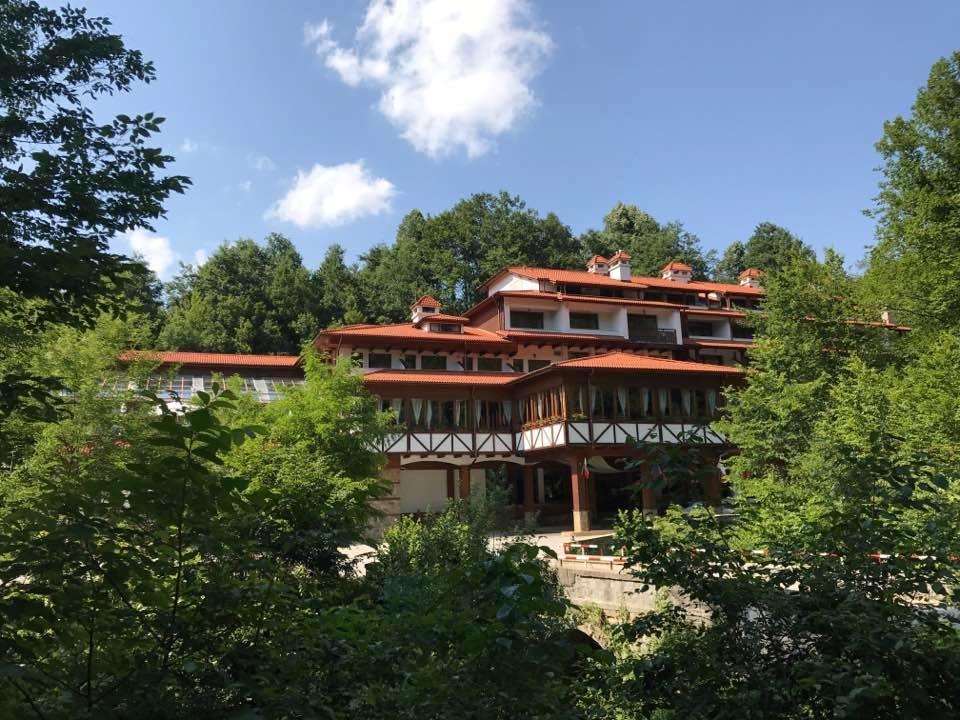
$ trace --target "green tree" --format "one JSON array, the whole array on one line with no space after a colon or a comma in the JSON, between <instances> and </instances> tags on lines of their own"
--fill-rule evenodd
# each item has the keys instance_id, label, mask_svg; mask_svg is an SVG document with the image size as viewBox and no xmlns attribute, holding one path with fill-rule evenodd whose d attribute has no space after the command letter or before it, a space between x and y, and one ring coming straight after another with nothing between
<instances>
[{"instance_id":1,"label":"green tree","mask_svg":"<svg viewBox=\"0 0 960 720\"><path fill-rule=\"evenodd\" d=\"M434 216L426 216L418 210L411 211L401 222L393 246L375 248L362 258L363 264L359 272L360 284L366 294L364 303L367 319L400 322L409 318L409 304L425 292L435 295L449 312L460 312L482 299L476 289L483 281L504 267L514 265L562 267L581 267L580 247L569 229L552 213L542 217L517 197L501 191L499 194L479 193L460 201L453 207Z\"/></svg>"},{"instance_id":2,"label":"green tree","mask_svg":"<svg viewBox=\"0 0 960 720\"><path fill-rule=\"evenodd\" d=\"M181 193L189 183L187 177L161 174L173 158L148 144L164 120L150 112L132 117L122 114L103 124L96 120L93 105L101 97L127 91L137 83L154 80L154 67L137 51L126 48L120 36L111 33L108 19L87 16L84 10L68 7L53 9L20 0L8 0L0 5L0 258L0 285L27 297L46 300L41 320L93 321L99 308L115 306L115 296L101 292L105 276L118 285L137 271L123 258L107 251L112 237L137 226L150 228L152 221L163 215L163 204L172 193Z\"/></svg>"},{"instance_id":3,"label":"green tree","mask_svg":"<svg viewBox=\"0 0 960 720\"><path fill-rule=\"evenodd\" d=\"M184 265L179 276L168 286L170 308L159 339L160 346L176 349L221 352L272 353L296 353L318 328L318 292L294 245L282 235L270 234L263 247L248 238L223 245L199 269Z\"/></svg>"},{"instance_id":4,"label":"green tree","mask_svg":"<svg viewBox=\"0 0 960 720\"><path fill-rule=\"evenodd\" d=\"M885 123L883 136L876 146L882 158L880 190L872 214L877 220L877 241L870 253L866 276L870 299L875 307L889 306L901 313L901 319L923 331L958 327L960 313L960 137L960 55L959 51L934 63L925 86L920 89L909 117L898 117Z\"/></svg>"},{"instance_id":5,"label":"green tree","mask_svg":"<svg viewBox=\"0 0 960 720\"><path fill-rule=\"evenodd\" d=\"M769 222L763 222L758 224L746 242L735 241L727 248L716 267L715 276L720 281L735 282L739 273L750 267L757 268L769 274L779 272L790 264L795 257L799 256L809 259L816 257L813 250L787 229Z\"/></svg>"},{"instance_id":6,"label":"green tree","mask_svg":"<svg viewBox=\"0 0 960 720\"><path fill-rule=\"evenodd\" d=\"M598 254L608 257L618 250L626 250L632 257L632 269L635 274L657 277L664 266L671 261L681 261L693 266L695 279L704 279L710 276L715 259L712 253L704 253L697 237L684 229L680 222L662 224L635 205L618 202L604 218L603 230L589 230L581 236L581 264L587 257Z\"/></svg>"}]
</instances>

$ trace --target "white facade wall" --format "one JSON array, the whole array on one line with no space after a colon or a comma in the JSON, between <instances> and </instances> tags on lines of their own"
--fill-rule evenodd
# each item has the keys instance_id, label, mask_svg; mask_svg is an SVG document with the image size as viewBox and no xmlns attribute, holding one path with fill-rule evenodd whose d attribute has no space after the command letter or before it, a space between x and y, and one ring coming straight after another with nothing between
<instances>
[{"instance_id":1,"label":"white facade wall","mask_svg":"<svg viewBox=\"0 0 960 720\"><path fill-rule=\"evenodd\" d=\"M515 275L508 275L499 280L488 288L488 296L495 294L496 292L507 291L536 291L540 289L539 282L537 281Z\"/></svg>"},{"instance_id":2,"label":"white facade wall","mask_svg":"<svg viewBox=\"0 0 960 720\"><path fill-rule=\"evenodd\" d=\"M400 512L405 513L433 511L441 511L447 507L448 501L446 492L447 488L446 483L447 473L445 469L404 469L400 473Z\"/></svg>"}]
</instances>

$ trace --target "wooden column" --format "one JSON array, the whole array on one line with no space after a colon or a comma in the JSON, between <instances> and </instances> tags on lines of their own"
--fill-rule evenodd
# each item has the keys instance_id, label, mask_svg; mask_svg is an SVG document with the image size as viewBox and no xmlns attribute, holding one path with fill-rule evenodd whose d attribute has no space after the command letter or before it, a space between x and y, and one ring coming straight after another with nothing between
<instances>
[{"instance_id":1,"label":"wooden column","mask_svg":"<svg viewBox=\"0 0 960 720\"><path fill-rule=\"evenodd\" d=\"M657 517L657 497L658 493L653 484L654 480L652 467L648 464L644 463L641 468L643 486L642 491L642 509L644 519L651 520Z\"/></svg>"},{"instance_id":2,"label":"wooden column","mask_svg":"<svg viewBox=\"0 0 960 720\"><path fill-rule=\"evenodd\" d=\"M523 494L524 520L526 525L531 526L535 525L536 515L534 472L534 467L526 464L523 468Z\"/></svg>"},{"instance_id":3,"label":"wooden column","mask_svg":"<svg viewBox=\"0 0 960 720\"><path fill-rule=\"evenodd\" d=\"M588 486L589 482L586 477L582 477L583 458L574 458L569 461L571 478L573 511L573 529L575 533L590 531L591 508L590 495Z\"/></svg>"},{"instance_id":4,"label":"wooden column","mask_svg":"<svg viewBox=\"0 0 960 720\"><path fill-rule=\"evenodd\" d=\"M448 500L453 500L455 497L455 487L454 470L451 466L446 469L446 492Z\"/></svg>"},{"instance_id":5,"label":"wooden column","mask_svg":"<svg viewBox=\"0 0 960 720\"><path fill-rule=\"evenodd\" d=\"M719 507L722 499L723 487L722 479L717 463L717 459L708 453L702 460L704 465L703 496L704 503L712 507Z\"/></svg>"},{"instance_id":6,"label":"wooden column","mask_svg":"<svg viewBox=\"0 0 960 720\"><path fill-rule=\"evenodd\" d=\"M470 497L470 472L471 470L469 466L461 466L459 469L459 491L461 500Z\"/></svg>"}]
</instances>

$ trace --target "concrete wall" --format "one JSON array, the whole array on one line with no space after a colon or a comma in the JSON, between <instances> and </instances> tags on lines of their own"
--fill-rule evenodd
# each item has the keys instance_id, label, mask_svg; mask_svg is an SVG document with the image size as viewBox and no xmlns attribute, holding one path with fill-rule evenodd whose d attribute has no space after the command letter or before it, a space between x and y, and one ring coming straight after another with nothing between
<instances>
[{"instance_id":1,"label":"concrete wall","mask_svg":"<svg viewBox=\"0 0 960 720\"><path fill-rule=\"evenodd\" d=\"M655 606L656 592L652 585L642 592L643 583L621 569L592 568L583 563L575 563L576 567L571 567L566 563L557 572L562 589L569 600L576 605L595 605L606 611L613 613L623 610L636 614L653 610Z\"/></svg>"}]
</instances>

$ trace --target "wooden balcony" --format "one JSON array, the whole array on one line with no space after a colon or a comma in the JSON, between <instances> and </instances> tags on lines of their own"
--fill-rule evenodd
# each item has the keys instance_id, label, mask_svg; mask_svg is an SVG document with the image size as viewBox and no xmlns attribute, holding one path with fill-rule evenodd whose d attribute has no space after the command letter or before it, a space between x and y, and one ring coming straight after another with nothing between
<instances>
[{"instance_id":1,"label":"wooden balcony","mask_svg":"<svg viewBox=\"0 0 960 720\"><path fill-rule=\"evenodd\" d=\"M629 333L629 340L636 342L646 342L662 344L677 344L677 334L674 329L651 328L647 329L631 329Z\"/></svg>"}]
</instances>

